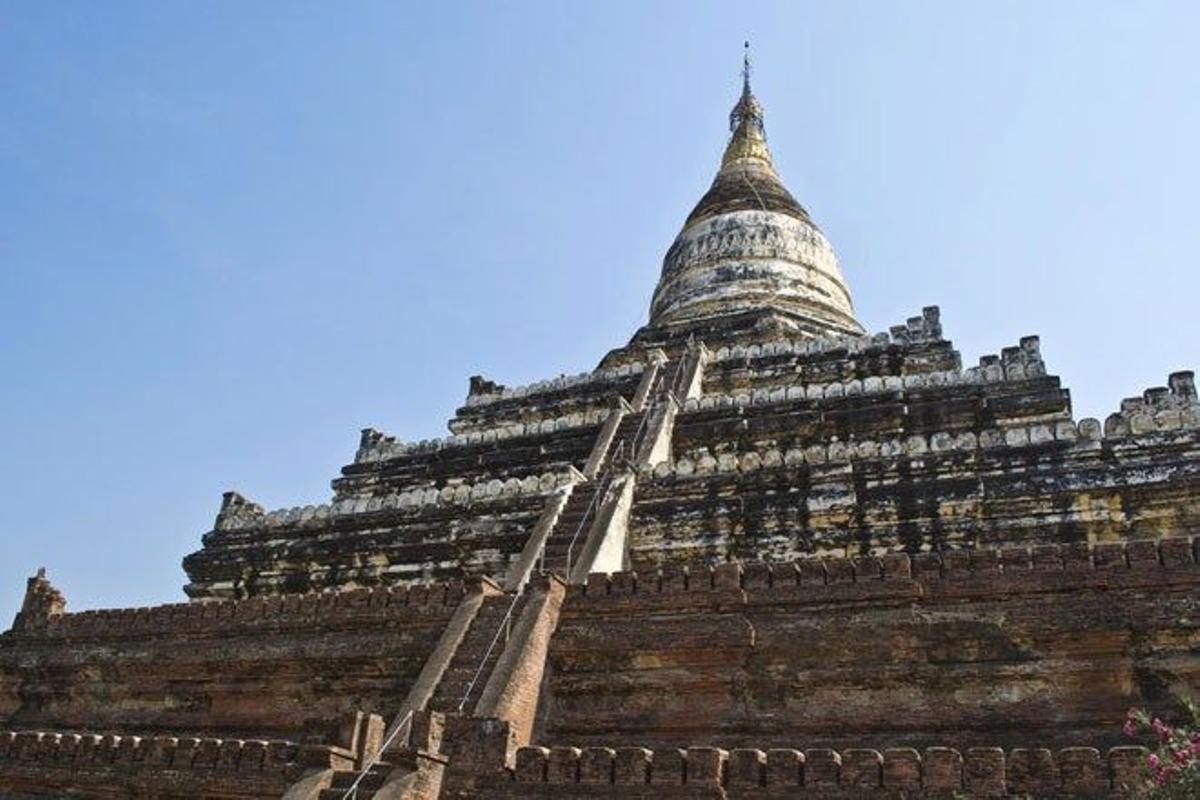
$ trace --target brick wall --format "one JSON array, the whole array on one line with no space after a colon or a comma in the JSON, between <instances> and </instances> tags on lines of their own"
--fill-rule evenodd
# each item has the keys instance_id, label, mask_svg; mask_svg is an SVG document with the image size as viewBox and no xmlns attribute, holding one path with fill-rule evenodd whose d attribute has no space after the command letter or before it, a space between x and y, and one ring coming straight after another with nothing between
<instances>
[{"instance_id":1,"label":"brick wall","mask_svg":"<svg viewBox=\"0 0 1200 800\"><path fill-rule=\"evenodd\" d=\"M1192 655L1200 644L1200 572L1193 540L1183 538L1090 546L1071 545L791 562L677 569L645 576L631 573L592 576L586 587L571 587L552 646L547 718L540 743L590 744L830 747L1022 746L1119 745L1119 727L1128 707L1146 705L1167 716L1178 710L1178 699L1200 688L1200 668Z\"/></svg>"},{"instance_id":2,"label":"brick wall","mask_svg":"<svg viewBox=\"0 0 1200 800\"><path fill-rule=\"evenodd\" d=\"M425 586L89 612L52 616L39 628L0 635L0 727L235 736L246 738L290 738L331 735L341 714L354 708L390 714L399 706L465 591L461 583Z\"/></svg>"}]
</instances>

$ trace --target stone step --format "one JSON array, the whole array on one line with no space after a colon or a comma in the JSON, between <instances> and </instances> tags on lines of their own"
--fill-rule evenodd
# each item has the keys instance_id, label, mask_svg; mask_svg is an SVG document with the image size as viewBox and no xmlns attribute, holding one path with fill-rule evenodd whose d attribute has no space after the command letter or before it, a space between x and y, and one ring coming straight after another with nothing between
<instances>
[{"instance_id":1,"label":"stone step","mask_svg":"<svg viewBox=\"0 0 1200 800\"><path fill-rule=\"evenodd\" d=\"M592 520L589 518L588 523L582 527L574 526L560 534L549 537L545 543L544 548L547 553L553 552L556 548L565 550L578 532L577 544L585 539Z\"/></svg>"},{"instance_id":2,"label":"stone step","mask_svg":"<svg viewBox=\"0 0 1200 800\"><path fill-rule=\"evenodd\" d=\"M504 619L512 600L511 595L495 595L487 598L472 623L445 671L428 705L431 710L455 712L473 678L478 674L478 679L473 687L466 708L478 699L504 649L506 642L503 633L497 641L481 671L480 665ZM510 623L515 624L524 604L519 602L513 613Z\"/></svg>"},{"instance_id":3,"label":"stone step","mask_svg":"<svg viewBox=\"0 0 1200 800\"><path fill-rule=\"evenodd\" d=\"M393 767L389 764L377 764L364 776L358 788L363 791L369 790L373 792L382 786ZM359 773L355 771L339 771L334 773L330 788L343 791L350 787L358 777Z\"/></svg>"},{"instance_id":4,"label":"stone step","mask_svg":"<svg viewBox=\"0 0 1200 800\"><path fill-rule=\"evenodd\" d=\"M383 786L394 767L390 765L380 765L374 766L355 789L354 800L370 800ZM319 800L342 800L359 775L357 771L335 771L330 787L322 790L318 796Z\"/></svg>"},{"instance_id":5,"label":"stone step","mask_svg":"<svg viewBox=\"0 0 1200 800\"><path fill-rule=\"evenodd\" d=\"M607 488L599 482L593 481L576 488L566 506L546 540L540 566L545 571L563 573L567 567L567 555L570 550L573 558L572 543L577 551L586 539L588 529L595 519L598 509L593 503L597 493Z\"/></svg>"}]
</instances>

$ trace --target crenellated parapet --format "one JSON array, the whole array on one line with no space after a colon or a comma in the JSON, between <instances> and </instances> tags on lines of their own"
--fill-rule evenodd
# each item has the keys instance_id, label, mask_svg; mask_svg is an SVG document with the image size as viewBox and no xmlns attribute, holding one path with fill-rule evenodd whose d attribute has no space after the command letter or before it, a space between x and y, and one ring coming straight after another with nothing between
<instances>
[{"instance_id":1,"label":"crenellated parapet","mask_svg":"<svg viewBox=\"0 0 1200 800\"><path fill-rule=\"evenodd\" d=\"M1193 371L1179 371L1169 375L1167 387L1157 387L1146 389L1142 396L1122 400L1120 409L1105 420L1104 435L1113 438L1157 432L1200 428L1200 401L1197 397Z\"/></svg>"},{"instance_id":2,"label":"crenellated parapet","mask_svg":"<svg viewBox=\"0 0 1200 800\"><path fill-rule=\"evenodd\" d=\"M26 790L40 795L58 790L75 797L79 791L91 791L105 797L146 795L182 798L215 798L257 796L279 796L306 767L298 761L301 749L294 741L85 734L36 731L0 731L0 794L22 796Z\"/></svg>"},{"instance_id":3,"label":"crenellated parapet","mask_svg":"<svg viewBox=\"0 0 1200 800\"><path fill-rule=\"evenodd\" d=\"M980 361L990 366L965 370L946 370L904 375L873 376L842 381L816 382L795 382L765 386L728 393L710 393L698 398L690 398L684 406L686 412L718 408L739 408L749 406L861 397L962 386L967 387L1001 383L1033 377L1041 377L1045 372L1038 372L1040 362L1012 362L1006 369L997 357L985 357ZM997 359L993 365L991 358Z\"/></svg>"},{"instance_id":4,"label":"crenellated parapet","mask_svg":"<svg viewBox=\"0 0 1200 800\"><path fill-rule=\"evenodd\" d=\"M673 596L688 595L700 600L704 594L714 593L714 599L733 591L751 605L779 603L817 604L839 602L933 599L987 595L1024 594L1098 588L1126 588L1180 583L1200 586L1200 539L1183 538L1090 544L1084 543L951 550L913 554L895 552L848 557L805 558L787 562L738 562L674 566L646 574L631 572L589 574L586 584L569 587L569 603L628 608L631 601L653 607L657 597L674 604Z\"/></svg>"},{"instance_id":5,"label":"crenellated parapet","mask_svg":"<svg viewBox=\"0 0 1200 800\"><path fill-rule=\"evenodd\" d=\"M1144 747L1118 747L1103 751L1092 747L1068 747L1059 749L978 747L961 751L947 747L868 749L724 749L709 747L654 749L639 747L560 747L524 747L517 750L509 787L500 780L494 787L498 797L517 797L540 784L554 786L553 797L627 797L633 791L671 791L671 787L688 787L687 797L775 797L798 791L822 797L952 797L1057 796L1116 797L1143 780Z\"/></svg>"},{"instance_id":6,"label":"crenellated parapet","mask_svg":"<svg viewBox=\"0 0 1200 800\"><path fill-rule=\"evenodd\" d=\"M640 375L647 366L640 362L632 362L609 368L603 368L588 372L541 381L521 386L509 388L496 384L480 385L480 392L473 391L469 394L465 404L468 409L511 400L534 398L541 395L588 388L602 387L608 384L623 382Z\"/></svg>"},{"instance_id":7,"label":"crenellated parapet","mask_svg":"<svg viewBox=\"0 0 1200 800\"><path fill-rule=\"evenodd\" d=\"M342 628L359 624L402 626L406 624L426 625L452 613L468 591L462 580L438 583L257 597L249 599L169 604L150 607L93 610L55 615L41 628L16 628L3 636L21 636L59 639L154 638L170 634L203 634L221 636L237 636L258 628L268 628L275 631L291 628L306 629L316 624L329 628Z\"/></svg>"},{"instance_id":8,"label":"crenellated parapet","mask_svg":"<svg viewBox=\"0 0 1200 800\"><path fill-rule=\"evenodd\" d=\"M698 400L706 407L726 403L722 394L740 398L735 404L774 402L798 402L831 399L840 405L844 398L858 398L857 403L885 402L901 393L921 392L929 395L928 399L996 396L1044 393L1058 386L1058 378L1048 375L1037 336L1023 337L1018 344L980 358L979 365L963 369L961 355L943 338L936 307L929 307L923 316L911 318L906 325L896 326L892 332L857 337L825 336L809 339L782 339L743 342L716 347L705 380L705 396Z\"/></svg>"},{"instance_id":9,"label":"crenellated parapet","mask_svg":"<svg viewBox=\"0 0 1200 800\"><path fill-rule=\"evenodd\" d=\"M506 480L494 479L472 483L455 482L440 486L413 487L383 495L343 497L330 504L306 505L264 512L258 504L252 504L257 511L253 515L246 513L234 515L219 514L215 530L223 532L286 529L320 529L328 527L333 521L379 512L418 512L435 508L474 506L507 499L545 496L580 479L576 470L568 469Z\"/></svg>"},{"instance_id":10,"label":"crenellated parapet","mask_svg":"<svg viewBox=\"0 0 1200 800\"><path fill-rule=\"evenodd\" d=\"M943 342L940 311L936 305L924 308L921 315L909 318L905 324L894 326L887 332L855 336L838 334L802 337L782 337L760 342L719 346L712 354L713 363L719 365L729 362L755 361L759 359L786 356L795 356L803 358L817 358L831 356L854 356L874 351L880 352L891 346L908 346Z\"/></svg>"},{"instance_id":11,"label":"crenellated parapet","mask_svg":"<svg viewBox=\"0 0 1200 800\"><path fill-rule=\"evenodd\" d=\"M300 746L289 741L122 735L105 735L31 731L0 731L0 765L35 765L86 768L104 766L142 766L156 769L211 770L234 774L257 773L270 770L285 770L296 765Z\"/></svg>"},{"instance_id":12,"label":"crenellated parapet","mask_svg":"<svg viewBox=\"0 0 1200 800\"><path fill-rule=\"evenodd\" d=\"M989 429L978 431L944 431L896 436L881 439L867 438L849 441L815 442L806 446L794 446L784 449L773 446L758 447L742 452L728 451L713 453L706 448L699 448L670 461L660 463L644 471L658 478L690 479L725 473L744 473L817 464L842 463L969 453L1036 446L1072 446L1081 440L1088 441L1094 429L1084 424L1063 420L1052 423Z\"/></svg>"},{"instance_id":13,"label":"crenellated parapet","mask_svg":"<svg viewBox=\"0 0 1200 800\"><path fill-rule=\"evenodd\" d=\"M524 421L503 422L494 426L440 438L410 443L401 442L372 428L364 429L355 458L355 464L380 462L403 457L425 455L455 448L460 448L483 444L499 443L522 438L546 435L600 425L608 415L608 408L601 406L564 415Z\"/></svg>"}]
</instances>

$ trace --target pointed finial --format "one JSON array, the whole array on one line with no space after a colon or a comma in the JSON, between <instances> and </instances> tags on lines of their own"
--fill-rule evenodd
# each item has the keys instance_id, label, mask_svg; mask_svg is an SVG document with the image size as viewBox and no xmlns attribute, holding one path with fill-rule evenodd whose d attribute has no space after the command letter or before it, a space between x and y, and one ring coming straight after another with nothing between
<instances>
[{"instance_id":1,"label":"pointed finial","mask_svg":"<svg viewBox=\"0 0 1200 800\"><path fill-rule=\"evenodd\" d=\"M750 93L750 86L751 64L749 53L750 47L750 43L747 39L744 43L744 51L742 77L743 77L743 89L744 93Z\"/></svg>"},{"instance_id":2,"label":"pointed finial","mask_svg":"<svg viewBox=\"0 0 1200 800\"><path fill-rule=\"evenodd\" d=\"M765 133L763 129L763 109L753 94L750 84L750 79L752 68L749 53L749 40L744 43L743 70L742 68L743 86L741 95L730 114L730 129L734 136L731 146L738 141L745 143L748 137L765 142ZM738 152L744 152L746 148L740 145L732 149ZM757 151L762 148L753 148Z\"/></svg>"}]
</instances>

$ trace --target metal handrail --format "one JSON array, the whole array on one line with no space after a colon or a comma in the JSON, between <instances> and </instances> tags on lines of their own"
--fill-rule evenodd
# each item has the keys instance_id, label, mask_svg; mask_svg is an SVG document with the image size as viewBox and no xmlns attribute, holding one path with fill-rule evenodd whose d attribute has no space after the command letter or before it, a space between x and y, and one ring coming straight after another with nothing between
<instances>
[{"instance_id":1,"label":"metal handrail","mask_svg":"<svg viewBox=\"0 0 1200 800\"><path fill-rule=\"evenodd\" d=\"M382 756L394 743L401 730L411 726L414 710L410 709L386 738L370 761L363 768L349 788L342 796L342 800L351 800L357 797L357 789L366 776L374 766L381 762Z\"/></svg>"},{"instance_id":2,"label":"metal handrail","mask_svg":"<svg viewBox=\"0 0 1200 800\"><path fill-rule=\"evenodd\" d=\"M462 698L457 707L457 711L461 714L469 699L471 694L500 638L501 634L510 631L511 619L516 606L524 592L527 581L522 583L515 589L513 598L509 605L503 618L486 651L470 681ZM611 472L611 463L597 482L597 489L575 533L576 538L584 523ZM541 543L536 559L541 562L543 567L546 548L550 537L546 536ZM570 546L568 552L568 565L570 558ZM575 539L573 538L571 544L573 546Z\"/></svg>"},{"instance_id":3,"label":"metal handrail","mask_svg":"<svg viewBox=\"0 0 1200 800\"><path fill-rule=\"evenodd\" d=\"M606 492L611 479L615 459L620 456L623 449L624 441L618 443L618 450L610 460L602 476L598 479L591 499L582 516L568 545L566 557L566 579L570 580L570 569L573 556L573 549L589 518L595 510L598 503ZM545 550L543 541L543 555Z\"/></svg>"},{"instance_id":4,"label":"metal handrail","mask_svg":"<svg viewBox=\"0 0 1200 800\"><path fill-rule=\"evenodd\" d=\"M456 709L461 714L469 699L471 694L500 638L501 634L510 629L511 619L517 603L523 595L526 583L522 583L516 590L503 618L486 651L470 681ZM568 576L572 549L579 534L599 499L605 490L612 471L612 465L611 461L597 482L595 491L575 532L569 545L567 554ZM545 549L550 537L546 536L541 543L535 560L540 562L544 570ZM620 442L618 447L624 444Z\"/></svg>"},{"instance_id":5,"label":"metal handrail","mask_svg":"<svg viewBox=\"0 0 1200 800\"><path fill-rule=\"evenodd\" d=\"M695 352L690 346L693 341L692 337L689 337L689 348L687 352L681 359L673 376L672 385L669 390L670 394L675 398L678 404L678 396L681 392L681 385L684 381L688 372L691 370L691 365L688 364L688 360L695 356Z\"/></svg>"},{"instance_id":6,"label":"metal handrail","mask_svg":"<svg viewBox=\"0 0 1200 800\"><path fill-rule=\"evenodd\" d=\"M503 633L506 639L511 635L511 622L516 606L522 597L527 584L523 583L515 589L512 599L457 707L457 712L462 713L492 654ZM626 442L623 438L617 445L616 451L608 459L608 463L602 475L597 479L595 491L569 543L567 553L567 574L569 578L574 546L588 519L609 488L617 460L623 457ZM387 735L380 747L359 773L354 781L342 796L342 800L355 800L359 786L372 769L382 761L383 754L394 744L402 731L410 728L415 711L411 708ZM630 443L630 458L636 458L639 444L647 429L652 409L644 408L641 419ZM682 374L678 369L666 393L674 400L676 394L675 387ZM646 398L654 398L656 385L665 382L665 375L659 375L652 383ZM543 569L548 536L540 544L537 560L541 562Z\"/></svg>"},{"instance_id":7,"label":"metal handrail","mask_svg":"<svg viewBox=\"0 0 1200 800\"><path fill-rule=\"evenodd\" d=\"M569 581L573 564L573 549L580 533L583 528L588 516L596 505L607 493L617 461L623 456L625 443L623 438L617 445L617 450L609 460L602 479L598 484L592 499L571 540L567 552L566 574ZM646 431L652 410L648 408L642 412L642 418L639 423L630 442L630 458L635 460L640 440Z\"/></svg>"},{"instance_id":8,"label":"metal handrail","mask_svg":"<svg viewBox=\"0 0 1200 800\"><path fill-rule=\"evenodd\" d=\"M652 412L648 410L644 412L643 418L640 423L634 434L631 445L631 458L636 459L641 437L644 435Z\"/></svg>"},{"instance_id":9,"label":"metal handrail","mask_svg":"<svg viewBox=\"0 0 1200 800\"><path fill-rule=\"evenodd\" d=\"M463 696L456 709L458 713L462 712L492 653L502 633L506 634L505 638L507 642L507 634L510 630L511 618L517 604L524 592L525 584L521 584L515 591L512 599L479 665L468 684Z\"/></svg>"},{"instance_id":10,"label":"metal handrail","mask_svg":"<svg viewBox=\"0 0 1200 800\"><path fill-rule=\"evenodd\" d=\"M621 440L617 445L617 450L608 460L607 466L596 482L594 493L585 510L568 545L566 572L569 581L574 546L588 519L607 491L610 484L616 461L623 453L626 440ZM519 601L523 595L526 583L522 583L515 589L513 597L485 653L467 686L463 696L457 707L457 712L461 714L503 633L510 632L512 616ZM638 442L646 430L650 415L650 409L642 412L643 416L633 436L631 448L632 457L636 457ZM540 562L544 572L546 546L551 538L547 535L539 546L539 551L534 560ZM664 376L659 376L651 385L648 397L652 397L655 390L655 384L660 382Z\"/></svg>"}]
</instances>

